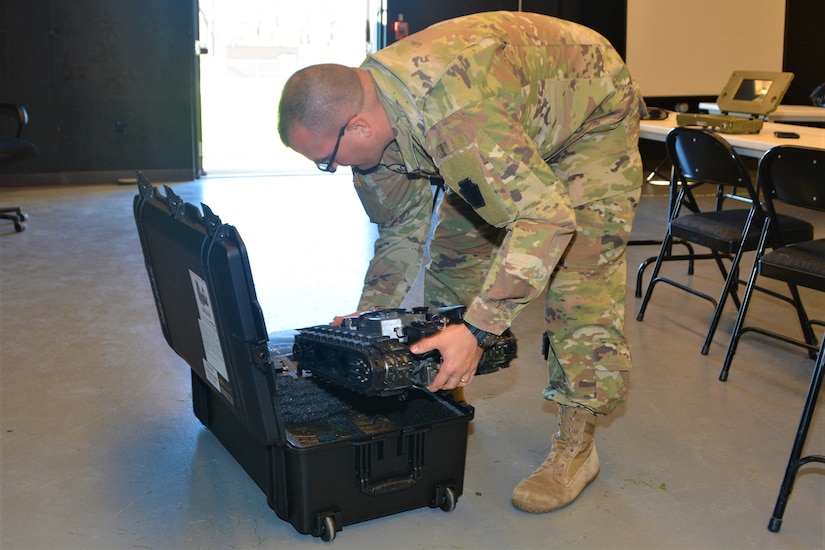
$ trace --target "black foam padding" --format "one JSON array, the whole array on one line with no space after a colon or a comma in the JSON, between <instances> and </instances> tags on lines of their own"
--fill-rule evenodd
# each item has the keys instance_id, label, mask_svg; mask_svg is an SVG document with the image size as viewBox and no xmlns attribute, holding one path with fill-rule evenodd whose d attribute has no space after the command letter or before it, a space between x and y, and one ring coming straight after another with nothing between
<instances>
[{"instance_id":1,"label":"black foam padding","mask_svg":"<svg viewBox=\"0 0 825 550\"><path fill-rule=\"evenodd\" d=\"M315 430L314 437L320 442L334 440L342 436L361 437L367 435L363 425L382 425L395 430L422 426L460 416L462 412L447 400L422 390L409 390L402 399L397 396L389 397L372 397L364 396L313 378L286 375L277 377L277 388L281 411L287 430L306 435L308 429Z\"/></svg>"}]
</instances>

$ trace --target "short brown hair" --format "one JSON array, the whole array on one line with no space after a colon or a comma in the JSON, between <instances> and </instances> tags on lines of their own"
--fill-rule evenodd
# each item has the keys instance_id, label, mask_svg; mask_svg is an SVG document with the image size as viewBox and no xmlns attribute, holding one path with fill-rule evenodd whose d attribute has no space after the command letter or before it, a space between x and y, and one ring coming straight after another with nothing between
<instances>
[{"instance_id":1,"label":"short brown hair","mask_svg":"<svg viewBox=\"0 0 825 550\"><path fill-rule=\"evenodd\" d=\"M364 93L356 68L335 64L321 64L307 67L296 72L288 80L283 89L279 105L279 117L278 130L282 142L289 147L288 133L296 126L300 125L321 135L338 130L342 122L358 113L363 103Z\"/></svg>"}]
</instances>

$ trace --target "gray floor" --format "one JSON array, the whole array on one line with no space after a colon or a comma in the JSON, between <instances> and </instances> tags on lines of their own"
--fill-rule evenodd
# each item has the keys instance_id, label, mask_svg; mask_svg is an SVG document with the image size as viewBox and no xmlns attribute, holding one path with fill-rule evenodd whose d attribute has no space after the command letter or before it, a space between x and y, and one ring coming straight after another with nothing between
<instances>
[{"instance_id":1,"label":"gray floor","mask_svg":"<svg viewBox=\"0 0 825 550\"><path fill-rule=\"evenodd\" d=\"M1 391L0 544L3 549L224 548L322 547L330 543L300 534L268 508L265 496L192 413L188 368L166 345L160 331L133 222L131 186L101 185L2 190L2 204L22 204L30 216L27 230L19 235L0 225ZM576 503L551 515L530 515L514 509L509 502L512 487L542 461L548 449L554 409L538 397L546 376L538 354L542 304L531 306L514 325L522 351L510 369L474 380L467 393L476 410L469 440L464 493L453 513L426 508L346 527L331 544L338 548L651 548L825 548L825 468L810 465L800 474L779 535L766 530L799 417L813 362L801 350L750 337L742 343L727 384L716 380L734 316L729 308L709 356L699 354L710 305L669 287L660 287L643 323L634 320L639 301L631 292L635 266L655 249L631 246L627 332L636 359L629 401L598 427L597 439L603 472ZM344 176L211 179L171 186L186 200L207 202L224 220L238 226L247 244L269 331L318 324L354 309L372 233ZM664 202L661 196L644 197L634 237L655 238L662 232ZM794 318L785 307L758 297L751 319L795 331ZM818 411L807 451L825 452L825 413ZM712 270L700 266L691 283L715 292L720 282ZM815 313L825 313L822 301L806 293Z\"/></svg>"}]
</instances>

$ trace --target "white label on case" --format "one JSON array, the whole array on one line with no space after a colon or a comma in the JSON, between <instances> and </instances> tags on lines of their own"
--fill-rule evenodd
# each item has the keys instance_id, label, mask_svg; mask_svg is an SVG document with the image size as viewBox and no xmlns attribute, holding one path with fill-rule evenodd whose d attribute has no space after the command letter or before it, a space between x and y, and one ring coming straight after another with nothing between
<instances>
[{"instance_id":1,"label":"white label on case","mask_svg":"<svg viewBox=\"0 0 825 550\"><path fill-rule=\"evenodd\" d=\"M220 385L216 374L220 374L227 382L229 379L216 326L215 317L210 298L207 285L204 280L190 270L190 277L199 314L199 325L201 337L205 354L204 363L207 379L220 391Z\"/></svg>"},{"instance_id":2,"label":"white label on case","mask_svg":"<svg viewBox=\"0 0 825 550\"><path fill-rule=\"evenodd\" d=\"M220 383L216 369L205 359L203 361L206 377L209 383L213 385L217 390L220 394Z\"/></svg>"}]
</instances>

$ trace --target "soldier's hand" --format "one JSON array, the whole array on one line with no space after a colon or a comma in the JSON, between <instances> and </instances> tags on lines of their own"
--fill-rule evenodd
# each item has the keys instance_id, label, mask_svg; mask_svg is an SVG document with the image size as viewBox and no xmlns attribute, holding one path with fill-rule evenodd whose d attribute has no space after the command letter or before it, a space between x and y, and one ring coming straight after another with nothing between
<instances>
[{"instance_id":1,"label":"soldier's hand","mask_svg":"<svg viewBox=\"0 0 825 550\"><path fill-rule=\"evenodd\" d=\"M434 335L419 341L410 346L410 351L415 354L422 354L437 349L442 357L442 363L438 372L431 385L426 388L432 391L454 388L464 386L470 382L475 373L484 350L479 347L476 339L464 324L454 324L446 327Z\"/></svg>"}]
</instances>

